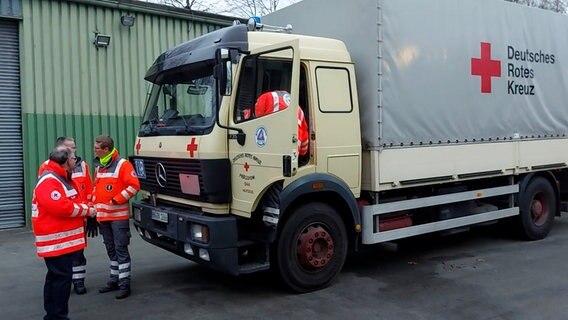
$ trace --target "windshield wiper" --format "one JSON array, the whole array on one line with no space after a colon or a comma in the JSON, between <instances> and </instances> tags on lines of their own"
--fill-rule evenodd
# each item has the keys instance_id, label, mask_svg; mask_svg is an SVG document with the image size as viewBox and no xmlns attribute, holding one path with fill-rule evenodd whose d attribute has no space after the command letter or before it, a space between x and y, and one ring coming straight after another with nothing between
<instances>
[{"instance_id":1,"label":"windshield wiper","mask_svg":"<svg viewBox=\"0 0 568 320\"><path fill-rule=\"evenodd\" d=\"M179 134L188 134L192 133L196 134L200 132L190 127L189 123L187 121L184 116L182 116L176 115L176 116L169 118L169 120L173 120L176 119L181 118L184 124L184 130L176 130L176 133Z\"/></svg>"}]
</instances>

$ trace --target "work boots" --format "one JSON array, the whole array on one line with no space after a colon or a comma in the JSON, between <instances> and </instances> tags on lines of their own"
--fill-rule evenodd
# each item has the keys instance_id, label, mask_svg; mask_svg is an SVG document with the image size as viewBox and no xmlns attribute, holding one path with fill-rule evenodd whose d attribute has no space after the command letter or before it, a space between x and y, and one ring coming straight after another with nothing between
<instances>
[{"instance_id":1,"label":"work boots","mask_svg":"<svg viewBox=\"0 0 568 320\"><path fill-rule=\"evenodd\" d=\"M99 289L99 293L105 293L113 291L115 291L119 290L119 287L117 283L114 283L110 282L106 284L107 285Z\"/></svg>"},{"instance_id":2,"label":"work boots","mask_svg":"<svg viewBox=\"0 0 568 320\"><path fill-rule=\"evenodd\" d=\"M120 288L118 294L114 297L118 300L127 298L131 293L130 287L126 287L124 288Z\"/></svg>"},{"instance_id":3,"label":"work boots","mask_svg":"<svg viewBox=\"0 0 568 320\"><path fill-rule=\"evenodd\" d=\"M115 298L119 300L127 298L131 293L130 287L129 286L121 287L116 283L107 283L107 285L99 289L99 293L105 293L113 291L119 291Z\"/></svg>"},{"instance_id":4,"label":"work boots","mask_svg":"<svg viewBox=\"0 0 568 320\"><path fill-rule=\"evenodd\" d=\"M84 284L84 282L77 282L73 284L74 290L74 292L78 295L82 295L86 293L87 292L86 288Z\"/></svg>"}]
</instances>

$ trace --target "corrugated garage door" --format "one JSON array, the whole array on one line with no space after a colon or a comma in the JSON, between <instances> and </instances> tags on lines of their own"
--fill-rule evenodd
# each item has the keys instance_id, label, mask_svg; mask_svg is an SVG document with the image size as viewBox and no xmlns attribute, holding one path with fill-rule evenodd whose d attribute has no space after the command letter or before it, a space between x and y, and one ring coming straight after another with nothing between
<instances>
[{"instance_id":1,"label":"corrugated garage door","mask_svg":"<svg viewBox=\"0 0 568 320\"><path fill-rule=\"evenodd\" d=\"M23 147L21 125L20 75L19 66L19 52L18 21L12 21L0 20L0 229L25 226L24 208Z\"/></svg>"}]
</instances>

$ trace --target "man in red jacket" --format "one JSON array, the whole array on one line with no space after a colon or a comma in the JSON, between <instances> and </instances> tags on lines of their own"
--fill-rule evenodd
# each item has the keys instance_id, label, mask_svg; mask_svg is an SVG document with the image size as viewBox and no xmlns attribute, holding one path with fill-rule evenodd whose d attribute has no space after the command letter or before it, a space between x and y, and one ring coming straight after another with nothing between
<instances>
[{"instance_id":1,"label":"man in red jacket","mask_svg":"<svg viewBox=\"0 0 568 320\"><path fill-rule=\"evenodd\" d=\"M75 166L72 170L72 179L75 184L81 200L85 204L92 202L91 197L92 189L93 187L88 164L82 159L75 155L77 157ZM73 286L74 290L77 294L81 295L86 293L85 280L87 260L84 254L84 250L77 250L73 256ZM56 147L62 146L66 147L75 153L76 151L76 146L75 141L72 137L62 136L57 138L56 143ZM46 160L40 167L38 173L38 177L42 174L50 160ZM95 218L88 218L92 220L92 223L96 223Z\"/></svg>"},{"instance_id":2,"label":"man in red jacket","mask_svg":"<svg viewBox=\"0 0 568 320\"><path fill-rule=\"evenodd\" d=\"M96 156L95 163L93 201L97 209L97 220L100 224L100 229L110 262L110 275L106 286L101 288L98 292L103 293L119 290L116 299L123 299L129 296L131 292L130 283L130 258L128 247L130 241L129 220L130 216L129 201L140 189L139 181L132 165L129 161L120 157L111 137L107 135L101 135L94 140L94 152Z\"/></svg>"},{"instance_id":3,"label":"man in red jacket","mask_svg":"<svg viewBox=\"0 0 568 320\"><path fill-rule=\"evenodd\" d=\"M279 90L275 91L271 91L261 94L257 99L254 109L254 117L260 117L286 109L290 104L290 94L286 91ZM302 108L299 105L297 109L298 129L298 152L300 156L304 156L308 153L309 141L308 125ZM244 120L251 118L251 109L244 111Z\"/></svg>"},{"instance_id":4,"label":"man in red jacket","mask_svg":"<svg viewBox=\"0 0 568 320\"><path fill-rule=\"evenodd\" d=\"M44 308L46 312L44 319L68 319L68 302L71 290L72 276L72 259L74 252L84 249L86 244L84 230L84 217L97 215L94 208L82 203L75 185L71 179L71 173L76 163L76 158L73 151L65 147L59 147L50 153L49 160L39 178L33 193L31 220L35 237L35 242L38 256L44 258L48 270L44 286Z\"/></svg>"}]
</instances>

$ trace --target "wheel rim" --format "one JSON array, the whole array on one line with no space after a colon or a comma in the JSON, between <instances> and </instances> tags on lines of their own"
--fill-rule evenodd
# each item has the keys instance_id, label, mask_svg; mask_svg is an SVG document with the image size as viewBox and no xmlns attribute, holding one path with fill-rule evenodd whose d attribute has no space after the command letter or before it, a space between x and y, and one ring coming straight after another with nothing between
<instances>
[{"instance_id":1,"label":"wheel rim","mask_svg":"<svg viewBox=\"0 0 568 320\"><path fill-rule=\"evenodd\" d=\"M333 257L334 251L334 244L333 239L328 231L323 226L317 225L312 225L306 227L298 237L297 248L297 255L301 266L306 269L311 270L316 270L325 267Z\"/></svg>"},{"instance_id":2,"label":"wheel rim","mask_svg":"<svg viewBox=\"0 0 568 320\"><path fill-rule=\"evenodd\" d=\"M531 214L533 221L535 225L540 226L544 225L547 219L549 214L548 210L549 206L544 192L538 192L534 197L531 204Z\"/></svg>"}]
</instances>

